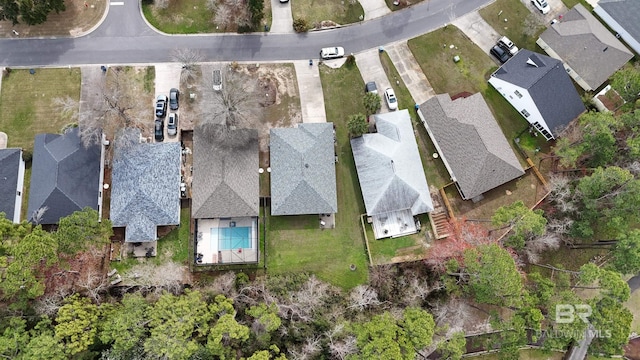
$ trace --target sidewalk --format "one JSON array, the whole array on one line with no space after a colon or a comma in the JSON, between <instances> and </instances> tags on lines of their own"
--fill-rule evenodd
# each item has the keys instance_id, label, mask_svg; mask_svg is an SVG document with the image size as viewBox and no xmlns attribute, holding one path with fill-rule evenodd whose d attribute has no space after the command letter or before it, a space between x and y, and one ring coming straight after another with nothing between
<instances>
[{"instance_id":1,"label":"sidewalk","mask_svg":"<svg viewBox=\"0 0 640 360\"><path fill-rule=\"evenodd\" d=\"M360 3L363 8L365 14L364 19L365 21L384 16L385 15L391 13L391 10L387 6L385 0L360 0Z\"/></svg>"},{"instance_id":2,"label":"sidewalk","mask_svg":"<svg viewBox=\"0 0 640 360\"><path fill-rule=\"evenodd\" d=\"M408 46L406 41L398 42L384 48L385 49L412 96L414 101L419 105L436 95L422 70L413 55Z\"/></svg>"},{"instance_id":3,"label":"sidewalk","mask_svg":"<svg viewBox=\"0 0 640 360\"><path fill-rule=\"evenodd\" d=\"M278 0L271 0L272 18L272 22L270 30L270 33L295 33L293 26L293 22L291 6L291 2L282 3Z\"/></svg>"},{"instance_id":4,"label":"sidewalk","mask_svg":"<svg viewBox=\"0 0 640 360\"><path fill-rule=\"evenodd\" d=\"M303 123L321 123L326 122L326 116L323 91L319 73L318 65L315 61L312 66L305 59L301 61L294 61L294 65L298 84Z\"/></svg>"}]
</instances>

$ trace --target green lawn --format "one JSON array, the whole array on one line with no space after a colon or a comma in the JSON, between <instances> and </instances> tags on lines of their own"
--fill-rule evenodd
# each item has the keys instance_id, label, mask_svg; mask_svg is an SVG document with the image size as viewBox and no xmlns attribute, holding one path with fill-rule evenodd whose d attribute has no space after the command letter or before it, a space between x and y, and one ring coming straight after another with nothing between
<instances>
[{"instance_id":1,"label":"green lawn","mask_svg":"<svg viewBox=\"0 0 640 360\"><path fill-rule=\"evenodd\" d=\"M530 11L522 2L510 0L497 0L490 5L480 10L479 12L483 19L499 33L507 36L520 48L524 48L535 51L537 46L535 42L540 34L545 30L545 26L541 22L538 16Z\"/></svg>"},{"instance_id":2,"label":"green lawn","mask_svg":"<svg viewBox=\"0 0 640 360\"><path fill-rule=\"evenodd\" d=\"M35 74L31 75L28 70L12 70L10 74L2 79L2 91L0 95L0 130L8 134L8 147L18 147L32 152L35 135L41 133L60 133L62 128L71 121L59 115L60 112L53 103L53 99L57 97L63 98L68 96L78 101L80 96L81 73L79 68L63 69L36 69Z\"/></svg>"},{"instance_id":3,"label":"green lawn","mask_svg":"<svg viewBox=\"0 0 640 360\"><path fill-rule=\"evenodd\" d=\"M399 4L398 5L394 5L394 0L385 0L387 7L393 11L395 11L400 10L415 4L422 2L424 0L399 0Z\"/></svg>"},{"instance_id":4,"label":"green lawn","mask_svg":"<svg viewBox=\"0 0 640 360\"><path fill-rule=\"evenodd\" d=\"M425 233L430 227L428 216L426 213L419 216L422 228L420 232L412 235L395 238L375 239L372 226L366 223L367 237L370 251L374 265L378 265L396 262L413 261L424 259L427 254L427 247L424 246L426 242L425 237ZM397 259L392 259L397 256Z\"/></svg>"},{"instance_id":5,"label":"green lawn","mask_svg":"<svg viewBox=\"0 0 640 360\"><path fill-rule=\"evenodd\" d=\"M558 352L546 352L541 350L535 349L524 349L519 351L519 356L517 357L521 360L562 360L564 353ZM501 357L496 353L491 354L481 355L473 358L471 359L480 360L497 360Z\"/></svg>"},{"instance_id":6,"label":"green lawn","mask_svg":"<svg viewBox=\"0 0 640 360\"><path fill-rule=\"evenodd\" d=\"M402 105L400 108L404 108L409 109L409 113L413 122L417 122L419 120L416 112L413 107L415 103L409 90L404 83L395 66L386 52L379 52L379 57L384 70L397 97L398 103Z\"/></svg>"},{"instance_id":7,"label":"green lawn","mask_svg":"<svg viewBox=\"0 0 640 360\"><path fill-rule=\"evenodd\" d=\"M472 42L455 26L448 26L410 40L408 44L413 54L436 93L448 93L452 96L461 92L467 92L474 93L484 91L488 86L486 77L491 69L495 67L495 63L478 47ZM462 60L455 64L452 58L457 54ZM452 50L449 45L455 45Z\"/></svg>"},{"instance_id":8,"label":"green lawn","mask_svg":"<svg viewBox=\"0 0 640 360\"><path fill-rule=\"evenodd\" d=\"M173 34L214 33L212 32L218 32L213 21L213 12L207 9L206 4L206 0L175 0L169 2L169 6L165 9L160 9L154 6L152 1L142 1L142 9L145 17L149 23L157 29L166 33Z\"/></svg>"},{"instance_id":9,"label":"green lawn","mask_svg":"<svg viewBox=\"0 0 640 360\"><path fill-rule=\"evenodd\" d=\"M362 197L360 191L346 127L347 116L360 112L364 113L364 108L360 99L364 95L362 78L356 66L332 69L321 65L320 71L324 94L327 119L336 125L337 149L339 161L336 165L338 204L335 229L320 229L318 215L268 217L267 254L267 269L270 274L307 271L315 274L320 278L344 289L349 289L367 281L368 268L364 241L359 224L359 215L365 211ZM350 270L351 263L357 266L355 271Z\"/></svg>"},{"instance_id":10,"label":"green lawn","mask_svg":"<svg viewBox=\"0 0 640 360\"><path fill-rule=\"evenodd\" d=\"M338 24L343 25L358 22L360 21L360 16L364 16L364 11L360 3L356 1L352 4L349 0L344 1L332 0L296 0L291 2L292 12L293 19L297 19L302 18L307 20L308 24L312 27L316 27L316 25L323 21L332 21Z\"/></svg>"}]
</instances>

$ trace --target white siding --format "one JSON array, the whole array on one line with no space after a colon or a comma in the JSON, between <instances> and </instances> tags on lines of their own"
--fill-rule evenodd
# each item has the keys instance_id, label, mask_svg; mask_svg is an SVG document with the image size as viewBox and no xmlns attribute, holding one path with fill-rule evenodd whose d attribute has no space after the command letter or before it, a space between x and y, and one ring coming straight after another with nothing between
<instances>
[{"instance_id":1,"label":"white siding","mask_svg":"<svg viewBox=\"0 0 640 360\"><path fill-rule=\"evenodd\" d=\"M24 181L25 167L25 163L22 156L22 151L20 151L20 160L18 172L18 178L17 182L15 203L14 210L13 222L17 224L20 222L21 214L22 197L24 189Z\"/></svg>"},{"instance_id":2,"label":"white siding","mask_svg":"<svg viewBox=\"0 0 640 360\"><path fill-rule=\"evenodd\" d=\"M524 118L532 125L538 123L547 131L551 134L552 133L541 114L530 94L528 90L492 76L488 82L524 117L522 111L524 110L529 113L529 116ZM516 96L515 91L517 91L523 96L521 97Z\"/></svg>"}]
</instances>

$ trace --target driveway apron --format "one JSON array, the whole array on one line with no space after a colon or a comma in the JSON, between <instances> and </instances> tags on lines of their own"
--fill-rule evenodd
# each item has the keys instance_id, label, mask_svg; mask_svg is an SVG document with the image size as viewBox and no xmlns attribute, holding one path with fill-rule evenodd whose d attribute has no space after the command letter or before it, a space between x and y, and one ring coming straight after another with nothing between
<instances>
[{"instance_id":1,"label":"driveway apron","mask_svg":"<svg viewBox=\"0 0 640 360\"><path fill-rule=\"evenodd\" d=\"M365 21L383 16L392 12L387 6L385 0L360 0L360 3L363 8L365 14L364 19Z\"/></svg>"},{"instance_id":2,"label":"driveway apron","mask_svg":"<svg viewBox=\"0 0 640 360\"><path fill-rule=\"evenodd\" d=\"M409 48L406 41L402 41L393 44L385 48L391 60L394 64L403 81L417 104L421 104L435 95L435 93L426 77Z\"/></svg>"},{"instance_id":3,"label":"driveway apron","mask_svg":"<svg viewBox=\"0 0 640 360\"><path fill-rule=\"evenodd\" d=\"M270 30L271 33L296 33L293 29L293 22L291 6L291 2L282 3L278 0L271 0L272 18L272 22Z\"/></svg>"},{"instance_id":4,"label":"driveway apron","mask_svg":"<svg viewBox=\"0 0 640 360\"><path fill-rule=\"evenodd\" d=\"M319 70L316 62L309 66L309 61L295 61L294 64L298 84L302 114L303 123L321 123L326 122L326 115L325 108L322 85L320 79Z\"/></svg>"},{"instance_id":5,"label":"driveway apron","mask_svg":"<svg viewBox=\"0 0 640 360\"><path fill-rule=\"evenodd\" d=\"M500 34L489 25L480 15L477 11L474 11L456 19L451 23L457 27L479 47L486 53L489 54L490 50L496 43L500 36Z\"/></svg>"},{"instance_id":6,"label":"driveway apron","mask_svg":"<svg viewBox=\"0 0 640 360\"><path fill-rule=\"evenodd\" d=\"M378 49L374 48L375 49L370 49L355 55L358 68L365 83L372 81L375 81L378 89L378 93L381 97L381 101L382 101L380 113L388 112L388 109L382 98L385 89L390 87L390 83L379 59ZM407 106L411 104L403 104Z\"/></svg>"}]
</instances>

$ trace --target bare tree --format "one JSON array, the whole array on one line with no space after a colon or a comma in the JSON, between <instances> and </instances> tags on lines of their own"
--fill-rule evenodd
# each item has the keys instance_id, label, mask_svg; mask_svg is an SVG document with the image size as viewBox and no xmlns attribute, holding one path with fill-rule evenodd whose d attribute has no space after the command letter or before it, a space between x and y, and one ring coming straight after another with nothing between
<instances>
[{"instance_id":1,"label":"bare tree","mask_svg":"<svg viewBox=\"0 0 640 360\"><path fill-rule=\"evenodd\" d=\"M549 180L550 188L549 200L553 201L561 212L572 212L576 210L576 207L573 195L570 186L570 181L567 177L561 176L551 176Z\"/></svg>"},{"instance_id":2,"label":"bare tree","mask_svg":"<svg viewBox=\"0 0 640 360\"><path fill-rule=\"evenodd\" d=\"M32 217L33 222L37 225L42 221L42 219L49 208L48 206L44 206L37 209L33 212Z\"/></svg>"},{"instance_id":3,"label":"bare tree","mask_svg":"<svg viewBox=\"0 0 640 360\"><path fill-rule=\"evenodd\" d=\"M557 250L560 246L561 242L560 238L555 234L551 233L547 233L541 236L525 242L524 253L530 263L538 263L540 259L540 254L545 251Z\"/></svg>"},{"instance_id":4,"label":"bare tree","mask_svg":"<svg viewBox=\"0 0 640 360\"><path fill-rule=\"evenodd\" d=\"M59 113L65 118L70 121L77 121L79 117L79 110L80 106L79 101L69 96L63 97L57 97L52 100L52 102L58 113Z\"/></svg>"},{"instance_id":5,"label":"bare tree","mask_svg":"<svg viewBox=\"0 0 640 360\"><path fill-rule=\"evenodd\" d=\"M130 284L144 289L150 291L155 291L156 295L166 291L177 295L183 290L183 270L182 266L172 261L168 261L159 266L148 263L138 265L132 268L124 276L125 280Z\"/></svg>"},{"instance_id":6,"label":"bare tree","mask_svg":"<svg viewBox=\"0 0 640 360\"><path fill-rule=\"evenodd\" d=\"M355 354L358 350L356 343L356 338L351 335L344 336L344 324L338 324L331 330L326 332L325 335L328 339L329 343L329 349L332 356L337 359L342 360L346 359L350 355Z\"/></svg>"},{"instance_id":7,"label":"bare tree","mask_svg":"<svg viewBox=\"0 0 640 360\"><path fill-rule=\"evenodd\" d=\"M93 300L96 304L100 304L102 300L102 296L108 288L109 282L107 278L102 274L97 273L93 270L86 271L86 276L80 278L76 284L81 288L85 290L87 296Z\"/></svg>"},{"instance_id":8,"label":"bare tree","mask_svg":"<svg viewBox=\"0 0 640 360\"><path fill-rule=\"evenodd\" d=\"M371 307L380 305L382 302L378 299L378 295L376 291L372 288L366 285L359 285L351 291L350 296L350 304L349 308L354 308L360 311L362 311Z\"/></svg>"},{"instance_id":9,"label":"bare tree","mask_svg":"<svg viewBox=\"0 0 640 360\"><path fill-rule=\"evenodd\" d=\"M312 275L299 290L289 295L287 299L280 300L277 304L280 316L284 318L306 322L311 321L314 313L324 302L324 300L330 293L330 288L329 284L322 282Z\"/></svg>"},{"instance_id":10,"label":"bare tree","mask_svg":"<svg viewBox=\"0 0 640 360\"><path fill-rule=\"evenodd\" d=\"M37 314L44 315L53 316L57 313L58 309L62 306L65 298L71 294L66 288L62 287L58 287L54 293L50 294L46 294L38 299L35 303L34 308Z\"/></svg>"},{"instance_id":11,"label":"bare tree","mask_svg":"<svg viewBox=\"0 0 640 360\"><path fill-rule=\"evenodd\" d=\"M211 285L210 288L215 295L221 294L229 298L234 298L237 296L236 285L236 274L233 272L227 272L215 278L215 279Z\"/></svg>"},{"instance_id":12,"label":"bare tree","mask_svg":"<svg viewBox=\"0 0 640 360\"><path fill-rule=\"evenodd\" d=\"M178 49L173 49L170 56L172 61L181 63L182 67L181 74L181 81L184 82L193 80L198 73L199 69L198 64L203 61L203 56L198 50L194 49L184 48Z\"/></svg>"},{"instance_id":13,"label":"bare tree","mask_svg":"<svg viewBox=\"0 0 640 360\"><path fill-rule=\"evenodd\" d=\"M79 134L85 146L100 142L103 132L108 139L114 139L117 132L124 128L142 128L143 122L149 109L146 103L139 98L136 91L131 91L136 85L127 71L117 67L111 67L106 76L106 82L85 84L91 87L90 92L94 92L100 99L91 111L86 111L79 115Z\"/></svg>"},{"instance_id":14,"label":"bare tree","mask_svg":"<svg viewBox=\"0 0 640 360\"><path fill-rule=\"evenodd\" d=\"M251 13L248 7L248 1L244 0L207 0L207 8L215 13L214 22L217 26L225 30L236 30L240 27L251 26Z\"/></svg>"},{"instance_id":15,"label":"bare tree","mask_svg":"<svg viewBox=\"0 0 640 360\"><path fill-rule=\"evenodd\" d=\"M305 360L314 358L316 354L317 354L321 351L320 337L309 337L305 339L305 343L299 348L289 350L289 354L291 359L296 360Z\"/></svg>"}]
</instances>

